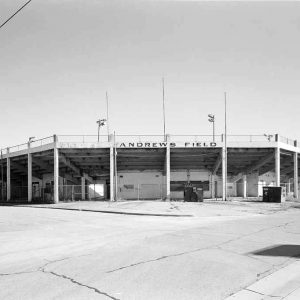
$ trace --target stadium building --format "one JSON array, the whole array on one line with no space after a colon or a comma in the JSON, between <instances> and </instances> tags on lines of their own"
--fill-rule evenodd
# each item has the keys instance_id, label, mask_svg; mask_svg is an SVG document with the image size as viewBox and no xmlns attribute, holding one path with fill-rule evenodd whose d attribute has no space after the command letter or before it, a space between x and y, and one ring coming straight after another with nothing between
<instances>
[{"instance_id":1,"label":"stadium building","mask_svg":"<svg viewBox=\"0 0 300 300\"><path fill-rule=\"evenodd\" d=\"M2 202L55 202L70 200L153 200L158 199L183 200L186 186L192 186L203 193L203 197L208 199L215 198L225 199L237 197L245 198L262 197L262 186L281 186L286 198L298 198L298 154L300 150L297 146L297 141L285 138L277 135L251 135L227 136L226 143L223 135L214 136L208 135L154 135L132 136L118 135L100 136L99 142L96 136L69 136L57 135L2 149L1 154L1 188Z\"/></svg>"}]
</instances>

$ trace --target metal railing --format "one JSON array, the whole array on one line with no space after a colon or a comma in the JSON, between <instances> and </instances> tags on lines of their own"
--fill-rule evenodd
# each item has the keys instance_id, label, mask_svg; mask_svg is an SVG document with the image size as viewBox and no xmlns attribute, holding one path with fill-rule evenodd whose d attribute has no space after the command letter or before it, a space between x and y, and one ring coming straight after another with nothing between
<instances>
[{"instance_id":1,"label":"metal railing","mask_svg":"<svg viewBox=\"0 0 300 300\"><path fill-rule=\"evenodd\" d=\"M115 138L116 143L141 142L165 142L168 137L169 142L213 142L215 137L215 142L224 142L224 135L204 135L195 135L166 135L168 136L160 135L116 135ZM277 135L264 135L227 135L227 141L230 142L279 142L294 146L297 146L297 141L289 138ZM68 143L98 143L98 135L57 135L57 142ZM37 147L53 143L54 141L54 136L50 136L40 139L32 140L30 144L31 147ZM28 143L23 143L2 149L2 154L5 155L9 152L12 153L28 149ZM107 142L111 140L113 143L113 136L109 137L108 135L99 135L99 143Z\"/></svg>"},{"instance_id":2,"label":"metal railing","mask_svg":"<svg viewBox=\"0 0 300 300\"><path fill-rule=\"evenodd\" d=\"M49 136L47 137L35 140L32 140L30 144L31 144L31 147L36 147L45 145L50 144L54 142L54 138L53 136Z\"/></svg>"},{"instance_id":3,"label":"metal railing","mask_svg":"<svg viewBox=\"0 0 300 300\"><path fill-rule=\"evenodd\" d=\"M279 137L279 141L286 144L294 146L297 146L297 141L286 137L280 136Z\"/></svg>"},{"instance_id":4,"label":"metal railing","mask_svg":"<svg viewBox=\"0 0 300 300\"><path fill-rule=\"evenodd\" d=\"M57 141L59 142L66 143L97 143L98 141L98 135L58 135L57 137ZM106 142L109 140L109 136L107 135L100 135L99 138L99 142Z\"/></svg>"}]
</instances>

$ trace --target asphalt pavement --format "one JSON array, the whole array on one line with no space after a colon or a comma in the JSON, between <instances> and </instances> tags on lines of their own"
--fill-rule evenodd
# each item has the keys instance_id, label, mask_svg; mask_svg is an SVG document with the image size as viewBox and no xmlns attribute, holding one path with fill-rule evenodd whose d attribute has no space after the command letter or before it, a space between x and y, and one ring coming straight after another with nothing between
<instances>
[{"instance_id":1,"label":"asphalt pavement","mask_svg":"<svg viewBox=\"0 0 300 300\"><path fill-rule=\"evenodd\" d=\"M292 299L296 299L300 283L299 257L300 253L300 209L297 203L288 205L253 203L182 203L143 202L117 204L119 210L132 211L135 204L135 211L148 211L149 215L117 214L100 212L107 203L99 205L96 212L97 203L69 204L69 206L88 205L94 210L68 210L29 206L25 207L0 207L0 299L227 299ZM154 212L170 214L174 211L178 214L189 215L175 218L150 215Z\"/></svg>"}]
</instances>

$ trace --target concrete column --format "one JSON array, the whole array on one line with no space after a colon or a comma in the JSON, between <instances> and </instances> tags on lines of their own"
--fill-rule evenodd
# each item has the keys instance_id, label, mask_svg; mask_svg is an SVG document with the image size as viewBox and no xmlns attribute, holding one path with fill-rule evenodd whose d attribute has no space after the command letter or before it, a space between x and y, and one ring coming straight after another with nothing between
<instances>
[{"instance_id":1,"label":"concrete column","mask_svg":"<svg viewBox=\"0 0 300 300\"><path fill-rule=\"evenodd\" d=\"M111 145L110 150L110 201L114 201L115 200L114 197L114 149Z\"/></svg>"},{"instance_id":2,"label":"concrete column","mask_svg":"<svg viewBox=\"0 0 300 300\"><path fill-rule=\"evenodd\" d=\"M30 141L28 144L28 172L27 170L28 176L28 202L31 202L32 200L32 154L30 152Z\"/></svg>"},{"instance_id":3,"label":"concrete column","mask_svg":"<svg viewBox=\"0 0 300 300\"><path fill-rule=\"evenodd\" d=\"M166 135L167 140L166 155L166 189L166 200L169 201L170 201L170 179L171 175L170 160L170 136L168 135Z\"/></svg>"},{"instance_id":4,"label":"concrete column","mask_svg":"<svg viewBox=\"0 0 300 300\"><path fill-rule=\"evenodd\" d=\"M213 173L211 176L211 197L212 199L216 198L215 183L215 176Z\"/></svg>"},{"instance_id":5,"label":"concrete column","mask_svg":"<svg viewBox=\"0 0 300 300\"><path fill-rule=\"evenodd\" d=\"M84 200L86 199L86 192L85 194L86 186L85 177L81 177L81 199Z\"/></svg>"},{"instance_id":6,"label":"concrete column","mask_svg":"<svg viewBox=\"0 0 300 300\"><path fill-rule=\"evenodd\" d=\"M10 201L11 199L11 166L9 154L9 148L7 148L7 201Z\"/></svg>"},{"instance_id":7,"label":"concrete column","mask_svg":"<svg viewBox=\"0 0 300 300\"><path fill-rule=\"evenodd\" d=\"M243 175L243 198L247 198L247 175Z\"/></svg>"},{"instance_id":8,"label":"concrete column","mask_svg":"<svg viewBox=\"0 0 300 300\"><path fill-rule=\"evenodd\" d=\"M279 187L280 187L280 148L278 147L276 148L275 149L275 174L276 186Z\"/></svg>"},{"instance_id":9,"label":"concrete column","mask_svg":"<svg viewBox=\"0 0 300 300\"><path fill-rule=\"evenodd\" d=\"M55 134L54 139L54 196L54 203L58 203L59 201L59 151L57 147L57 139Z\"/></svg>"},{"instance_id":10,"label":"concrete column","mask_svg":"<svg viewBox=\"0 0 300 300\"><path fill-rule=\"evenodd\" d=\"M298 154L296 151L294 154L294 198L298 198L299 194L298 196Z\"/></svg>"},{"instance_id":11,"label":"concrete column","mask_svg":"<svg viewBox=\"0 0 300 300\"><path fill-rule=\"evenodd\" d=\"M226 201L227 197L227 166L226 151L225 147L222 147L222 200L225 201Z\"/></svg>"}]
</instances>

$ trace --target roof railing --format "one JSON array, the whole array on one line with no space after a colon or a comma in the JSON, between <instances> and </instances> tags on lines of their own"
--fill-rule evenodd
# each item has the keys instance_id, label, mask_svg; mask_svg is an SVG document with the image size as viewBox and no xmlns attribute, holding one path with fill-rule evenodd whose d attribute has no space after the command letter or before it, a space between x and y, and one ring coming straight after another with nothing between
<instances>
[{"instance_id":1,"label":"roof railing","mask_svg":"<svg viewBox=\"0 0 300 300\"><path fill-rule=\"evenodd\" d=\"M297 147L297 140L295 140L275 134L273 135L262 134L258 135L227 135L227 142L280 142ZM150 142L165 141L167 136L161 135L137 135L139 134L127 135L119 134L115 136L117 142ZM57 141L64 143L98 143L98 135L57 135ZM193 135L189 134L189 135L182 134L180 135L167 135L170 142L182 142L186 141L195 142L213 142L213 135L199 135L197 134ZM54 141L54 136L50 136L38 139L35 139L30 142L30 147L37 147L53 143ZM3 156L9 152L15 152L27 149L28 147L28 142L1 149ZM114 135L99 135L99 143L109 142ZM214 135L215 142L224 142L224 134L220 135Z\"/></svg>"}]
</instances>

